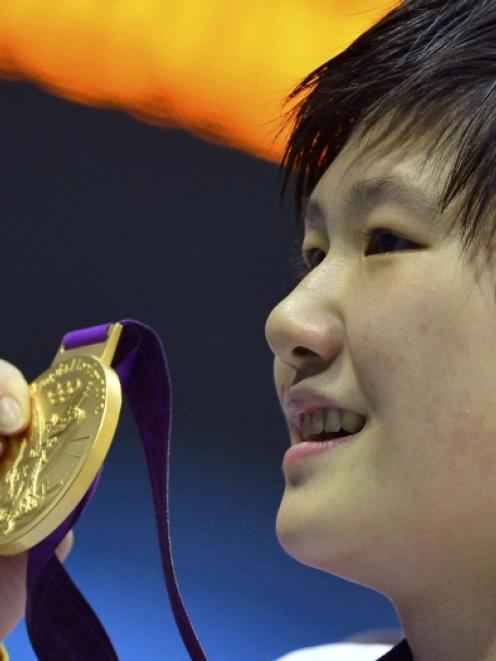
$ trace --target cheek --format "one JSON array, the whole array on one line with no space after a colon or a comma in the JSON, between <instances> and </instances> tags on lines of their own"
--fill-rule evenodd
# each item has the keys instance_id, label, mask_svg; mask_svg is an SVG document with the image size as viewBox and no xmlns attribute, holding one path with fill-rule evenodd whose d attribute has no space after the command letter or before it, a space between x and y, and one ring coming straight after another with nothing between
<instances>
[{"instance_id":1,"label":"cheek","mask_svg":"<svg viewBox=\"0 0 496 661\"><path fill-rule=\"evenodd\" d=\"M454 398L455 405L452 410L447 409L444 415L439 414L439 429L431 452L433 469L437 473L440 486L453 494L458 493L460 502L466 499L468 502L481 499L488 489L496 495L496 430L494 422L481 409L480 401L476 400L469 392L461 390L459 401Z\"/></svg>"},{"instance_id":2,"label":"cheek","mask_svg":"<svg viewBox=\"0 0 496 661\"><path fill-rule=\"evenodd\" d=\"M432 374L433 359L439 361L438 340L433 336L425 317L426 313L425 305L415 299L405 300L405 296L395 295L387 295L362 307L364 314L359 311L350 326L350 345L357 381L368 399L372 410L387 410L391 413L406 405L421 393L423 398L431 380L424 377Z\"/></svg>"},{"instance_id":3,"label":"cheek","mask_svg":"<svg viewBox=\"0 0 496 661\"><path fill-rule=\"evenodd\" d=\"M366 398L371 415L375 416L379 427L392 439L392 435L397 438L396 444L387 448L388 452L414 453L426 443L428 460L436 460L437 451L446 471L471 458L473 470L484 476L493 464L496 452L493 437L496 432L491 417L496 386L496 313L490 313L485 300L476 293L470 297L473 285L469 277L462 273L458 278L447 270L442 278L438 268L427 264L414 270L395 269L388 279L374 275L362 289L362 294L354 302L354 311L348 318L349 346L357 383ZM475 452L478 442L485 447L481 455Z\"/></svg>"},{"instance_id":4,"label":"cheek","mask_svg":"<svg viewBox=\"0 0 496 661\"><path fill-rule=\"evenodd\" d=\"M470 302L464 294L469 288L470 280L463 276L456 277L447 267L442 273L434 257L416 258L388 262L371 268L359 297L354 299L353 312L348 318L349 346L357 380L366 395L373 411L374 405L382 412L409 411L417 416L420 408L427 416L433 407L453 408L453 396L463 385L474 364L474 351L480 357L480 331L474 335L474 325L481 322L479 301ZM462 302L467 305L464 311Z\"/></svg>"},{"instance_id":5,"label":"cheek","mask_svg":"<svg viewBox=\"0 0 496 661\"><path fill-rule=\"evenodd\" d=\"M415 523L414 527L417 531L426 547L434 549L439 545L439 550L448 548L462 550L469 540L483 549L488 544L493 545L496 537L496 521L494 515L496 504L496 433L484 426L475 427L472 420L452 421L451 426L442 423L439 415L438 425L429 432L420 425L418 437L412 437L410 447L403 452L400 471L389 473L390 479L396 479L397 488L402 490L402 500L408 505L407 519Z\"/></svg>"}]
</instances>

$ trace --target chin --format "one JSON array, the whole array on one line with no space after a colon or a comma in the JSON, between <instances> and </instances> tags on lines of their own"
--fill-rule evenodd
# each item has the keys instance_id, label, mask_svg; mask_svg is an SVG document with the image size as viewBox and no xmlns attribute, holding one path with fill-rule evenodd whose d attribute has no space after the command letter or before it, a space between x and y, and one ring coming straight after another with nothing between
<instances>
[{"instance_id":1,"label":"chin","mask_svg":"<svg viewBox=\"0 0 496 661\"><path fill-rule=\"evenodd\" d=\"M298 513L290 511L291 507L285 507L284 501L279 508L276 520L276 536L280 545L287 554L298 562L313 567L320 568L322 559L319 554L318 550L322 551L322 546L316 538L315 532L311 530L310 521L304 512Z\"/></svg>"}]
</instances>

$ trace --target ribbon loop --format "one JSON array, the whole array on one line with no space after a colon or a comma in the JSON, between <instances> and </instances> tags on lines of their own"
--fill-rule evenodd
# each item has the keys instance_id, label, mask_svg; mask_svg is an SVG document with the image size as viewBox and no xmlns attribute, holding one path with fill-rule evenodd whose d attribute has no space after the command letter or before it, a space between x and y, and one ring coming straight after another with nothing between
<instances>
[{"instance_id":1,"label":"ribbon loop","mask_svg":"<svg viewBox=\"0 0 496 661\"><path fill-rule=\"evenodd\" d=\"M172 409L172 388L166 356L159 336L149 327L135 320L127 319L119 322L123 328L112 366L118 375L124 392L132 410L144 447L153 498L163 570L175 620L192 661L206 661L206 657L192 626L181 598L174 573L169 526L168 492L169 488L170 440ZM55 550L89 504L96 490L103 471L102 466L84 497L66 520L48 537L28 551L26 626L33 649L41 661L65 659L69 661L119 661L109 638L95 613L73 582L55 554ZM105 341L110 323L66 333L62 343L67 349Z\"/></svg>"}]
</instances>

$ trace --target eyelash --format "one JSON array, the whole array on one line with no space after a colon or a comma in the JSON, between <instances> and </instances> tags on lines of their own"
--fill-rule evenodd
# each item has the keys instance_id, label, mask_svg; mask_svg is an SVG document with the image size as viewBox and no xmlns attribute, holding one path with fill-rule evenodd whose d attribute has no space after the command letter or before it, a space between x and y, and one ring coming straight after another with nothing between
<instances>
[{"instance_id":1,"label":"eyelash","mask_svg":"<svg viewBox=\"0 0 496 661\"><path fill-rule=\"evenodd\" d=\"M318 249L311 249L301 252L300 242L298 240L293 247L290 257L291 273L296 276L298 280L302 279L315 268L311 263L311 257L314 253L323 252ZM370 238L376 234L383 236L393 236L413 246L418 247L418 244L401 237L395 233L382 228L370 228L360 232L361 238L366 241L368 246ZM384 250L385 253L392 252L389 250Z\"/></svg>"}]
</instances>

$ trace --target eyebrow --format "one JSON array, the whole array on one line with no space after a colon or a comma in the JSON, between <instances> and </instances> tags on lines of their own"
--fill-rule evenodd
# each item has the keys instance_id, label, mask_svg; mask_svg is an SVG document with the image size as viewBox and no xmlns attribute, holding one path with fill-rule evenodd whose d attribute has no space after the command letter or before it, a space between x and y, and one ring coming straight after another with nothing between
<instances>
[{"instance_id":1,"label":"eyebrow","mask_svg":"<svg viewBox=\"0 0 496 661\"><path fill-rule=\"evenodd\" d=\"M357 221L368 216L375 207L387 202L395 202L426 224L436 224L436 218L441 212L439 201L430 196L422 189L409 183L398 175L390 175L358 180L352 185L349 195L340 208L346 218L352 218ZM304 197L302 201L302 208L297 220L299 226L311 228L323 224L327 213L319 202L308 197Z\"/></svg>"}]
</instances>

